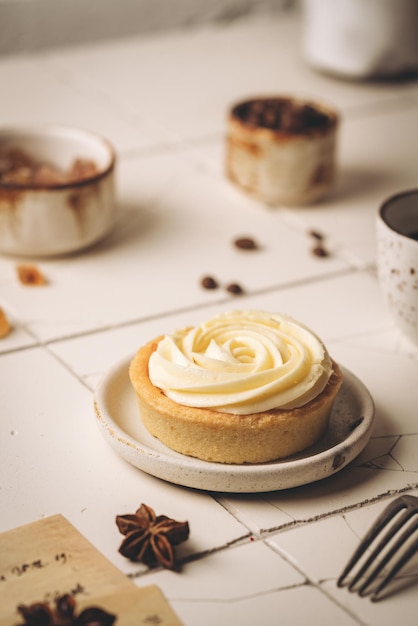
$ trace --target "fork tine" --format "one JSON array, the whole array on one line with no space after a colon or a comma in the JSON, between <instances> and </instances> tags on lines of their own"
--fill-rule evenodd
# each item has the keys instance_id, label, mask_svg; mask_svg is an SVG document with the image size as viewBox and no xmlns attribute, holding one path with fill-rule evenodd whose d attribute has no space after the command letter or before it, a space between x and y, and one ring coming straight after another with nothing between
<instances>
[{"instance_id":1,"label":"fork tine","mask_svg":"<svg viewBox=\"0 0 418 626\"><path fill-rule=\"evenodd\" d=\"M418 550L418 537L393 566L374 591L370 599L375 602L380 599L380 594L387 586L395 576L399 572L401 568L405 566Z\"/></svg>"},{"instance_id":2,"label":"fork tine","mask_svg":"<svg viewBox=\"0 0 418 626\"><path fill-rule=\"evenodd\" d=\"M390 541L414 514L414 510L409 508L403 510L398 519L390 527L388 525L393 517L389 517L385 526L388 526L387 532L381 538L373 550L370 555L349 584L349 590L352 591L356 584L364 575L369 569L373 562L377 562L376 559ZM365 590L394 554L397 548L399 548L408 537L407 533L402 541L398 540L394 547L379 561L377 565L372 571L358 590L360 594Z\"/></svg>"},{"instance_id":3,"label":"fork tine","mask_svg":"<svg viewBox=\"0 0 418 626\"><path fill-rule=\"evenodd\" d=\"M366 595L368 588L378 575L391 560L398 551L418 528L418 518L403 532L392 546L372 570L359 588L358 592L360 596ZM394 525L393 530L384 537L372 555L376 556L382 546L393 537L396 533L416 512L414 510L408 509L402 516L398 524ZM387 585L390 581L403 565L403 556L394 563L394 564L389 572L384 579L385 583L382 588ZM411 555L406 559L408 560L412 557L415 551L412 551ZM369 562L373 561L370 557ZM405 553L409 554L409 550Z\"/></svg>"},{"instance_id":4,"label":"fork tine","mask_svg":"<svg viewBox=\"0 0 418 626\"><path fill-rule=\"evenodd\" d=\"M347 576L360 559L371 544L388 522L396 516L396 514L407 506L403 498L401 497L391 502L378 517L361 542L346 565L337 581L338 587L342 587ZM352 584L349 586L352 588ZM358 575L356 581L358 580Z\"/></svg>"}]
</instances>

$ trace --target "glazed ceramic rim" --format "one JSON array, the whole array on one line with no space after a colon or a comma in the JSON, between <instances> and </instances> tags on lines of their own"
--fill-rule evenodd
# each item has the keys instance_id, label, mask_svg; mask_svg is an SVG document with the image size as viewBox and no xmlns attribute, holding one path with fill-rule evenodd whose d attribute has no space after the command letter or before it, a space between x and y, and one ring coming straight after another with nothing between
<instances>
[{"instance_id":1,"label":"glazed ceramic rim","mask_svg":"<svg viewBox=\"0 0 418 626\"><path fill-rule=\"evenodd\" d=\"M0 127L0 146L2 138L6 137L11 139L15 136L21 138L28 137L49 138L58 137L62 139L67 138L70 143L74 138L95 143L103 149L108 155L106 166L101 168L96 174L78 180L65 183L55 183L39 185L35 185L14 183L4 183L0 182L0 189L36 192L43 192L52 190L71 189L89 185L99 181L107 176L114 170L116 162L116 153L115 149L109 140L97 133L80 127L62 124L46 124L40 125L5 126Z\"/></svg>"},{"instance_id":2,"label":"glazed ceramic rim","mask_svg":"<svg viewBox=\"0 0 418 626\"><path fill-rule=\"evenodd\" d=\"M379 216L384 224L389 230L394 232L408 240L412 239L396 225L390 217L389 212L394 209L398 201L406 197L417 195L417 205L418 203L418 188L411 189L396 193L391 196L384 201L380 207L379 212Z\"/></svg>"},{"instance_id":3,"label":"glazed ceramic rim","mask_svg":"<svg viewBox=\"0 0 418 626\"><path fill-rule=\"evenodd\" d=\"M340 116L336 109L322 101L300 96L295 96L283 94L266 94L262 95L256 95L247 97L233 103L230 109L230 120L234 122L238 123L251 130L266 131L273 134L283 136L301 136L323 134L337 128L340 120ZM272 102L272 101L296 103L300 105L307 105L312 107L325 114L328 118L328 123L322 127L309 129L301 133L297 133L261 126L254 127L241 118L237 113L237 109L254 101Z\"/></svg>"}]
</instances>

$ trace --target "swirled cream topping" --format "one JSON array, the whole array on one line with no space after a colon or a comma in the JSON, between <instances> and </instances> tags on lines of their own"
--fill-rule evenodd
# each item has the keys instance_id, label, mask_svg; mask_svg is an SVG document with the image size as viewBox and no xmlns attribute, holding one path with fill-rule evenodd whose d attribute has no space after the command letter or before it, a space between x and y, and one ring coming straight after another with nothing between
<instances>
[{"instance_id":1,"label":"swirled cream topping","mask_svg":"<svg viewBox=\"0 0 418 626\"><path fill-rule=\"evenodd\" d=\"M159 343L149 360L149 376L153 385L161 389L167 397L179 404L192 407L209 408L213 410L242 415L262 412L276 408L290 409L302 406L322 392L332 374L332 362L324 345L313 332L290 317L278 314L252 310L248 311L233 311L221 314L196 327L177 331L164 337Z\"/></svg>"}]
</instances>

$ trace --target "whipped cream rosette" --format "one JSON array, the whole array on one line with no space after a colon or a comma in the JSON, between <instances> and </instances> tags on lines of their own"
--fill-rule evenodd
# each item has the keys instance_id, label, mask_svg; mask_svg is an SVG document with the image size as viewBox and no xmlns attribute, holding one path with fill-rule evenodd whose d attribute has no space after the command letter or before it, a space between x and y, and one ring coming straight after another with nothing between
<instances>
[{"instance_id":1,"label":"whipped cream rosette","mask_svg":"<svg viewBox=\"0 0 418 626\"><path fill-rule=\"evenodd\" d=\"M226 463L259 463L286 457L313 445L326 430L332 406L342 381L342 374L321 340L312 331L289 316L261 311L251 310L222 313L197 326L184 329L154 339L139 349L130 365L130 378L136 393L141 420L150 433L177 452L205 460Z\"/></svg>"},{"instance_id":2,"label":"whipped cream rosette","mask_svg":"<svg viewBox=\"0 0 418 626\"><path fill-rule=\"evenodd\" d=\"M218 316L194 328L178 331L163 338L149 359L149 375L151 382L175 402L184 406L209 408L220 411L242 415L266 411L274 408L291 409L302 406L321 393L329 380L332 370L332 362L324 345L314 333L288 316L257 311L233 311Z\"/></svg>"}]
</instances>

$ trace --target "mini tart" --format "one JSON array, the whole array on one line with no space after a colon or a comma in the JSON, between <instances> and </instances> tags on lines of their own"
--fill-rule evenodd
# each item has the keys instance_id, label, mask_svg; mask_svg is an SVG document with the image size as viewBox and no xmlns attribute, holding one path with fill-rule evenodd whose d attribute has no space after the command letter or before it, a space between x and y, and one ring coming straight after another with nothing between
<instances>
[{"instance_id":1,"label":"mini tart","mask_svg":"<svg viewBox=\"0 0 418 626\"><path fill-rule=\"evenodd\" d=\"M315 444L326 430L332 406L342 382L342 374L336 363L333 362L333 372L325 389L314 399L302 407L290 410L274 410L246 415L236 415L212 410L179 405L170 399L158 388L151 383L148 374L148 361L162 336L140 348L131 362L129 371L130 379L136 393L141 419L148 431L170 448L185 455L195 457L207 461L229 464L260 463L284 458L301 451Z\"/></svg>"},{"instance_id":2,"label":"mini tart","mask_svg":"<svg viewBox=\"0 0 418 626\"><path fill-rule=\"evenodd\" d=\"M329 191L335 179L336 163L336 143L338 123L338 116L336 112L321 104L282 97L267 97L242 101L233 106L229 112L227 121L225 166L227 178L240 189L267 204L304 205L317 201Z\"/></svg>"}]
</instances>

